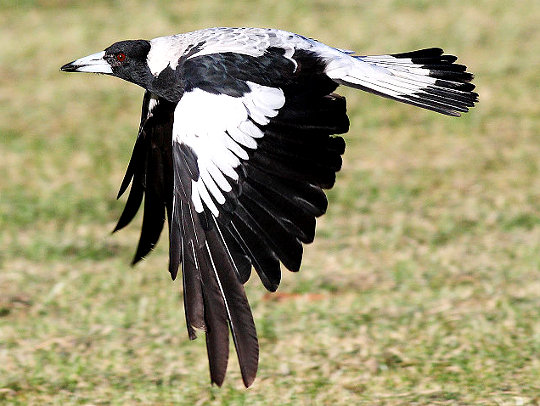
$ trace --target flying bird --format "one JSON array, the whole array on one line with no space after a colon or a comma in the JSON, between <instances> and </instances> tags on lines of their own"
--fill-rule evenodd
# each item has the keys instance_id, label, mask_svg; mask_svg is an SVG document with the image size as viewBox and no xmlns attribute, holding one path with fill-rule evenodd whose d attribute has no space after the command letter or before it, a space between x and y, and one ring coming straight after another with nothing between
<instances>
[{"instance_id":1,"label":"flying bird","mask_svg":"<svg viewBox=\"0 0 540 406\"><path fill-rule=\"evenodd\" d=\"M148 40L119 41L102 51L76 60L61 67L62 71L106 74L132 82L145 89L138 137L117 197L122 195L131 183L129 195L115 230L120 230L134 218L144 199L142 229L133 264L145 257L155 247L167 218L169 238L169 271L174 281L181 265L185 314L189 339L195 339L197 330L205 331L211 382L221 386L224 380L229 356L229 329L235 345L244 386L253 384L258 367L259 348L255 325L243 285L249 278L253 267L267 291L276 291L281 278L281 266L296 273L300 267L304 244L313 242L317 218L327 210L327 199L323 189L330 189L341 166L346 143L341 137L349 128L345 99L334 92L340 84L447 115L457 116L473 107L478 97L465 66L454 63L457 58L436 48L387 55L365 56L326 45L316 40L282 30L253 28L211 28Z\"/></svg>"}]
</instances>

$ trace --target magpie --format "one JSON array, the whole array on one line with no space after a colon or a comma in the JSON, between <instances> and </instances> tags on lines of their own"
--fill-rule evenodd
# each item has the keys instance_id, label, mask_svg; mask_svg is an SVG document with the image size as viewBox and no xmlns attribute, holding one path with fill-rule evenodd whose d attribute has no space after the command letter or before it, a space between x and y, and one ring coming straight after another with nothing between
<instances>
[{"instance_id":1,"label":"magpie","mask_svg":"<svg viewBox=\"0 0 540 406\"><path fill-rule=\"evenodd\" d=\"M281 266L296 273L300 267L304 244L312 242L315 234L316 218L324 214L328 203L323 189L331 189L342 164L345 142L339 135L349 130L345 98L333 92L340 84L451 116L460 116L479 101L466 66L454 63L458 59L436 47L404 53L364 56L326 45L316 40L277 29L218 27L147 40L118 41L103 51L76 60L61 67L65 72L89 72L114 76L136 84L145 89L138 135L117 198L131 185L126 204L114 231L120 230L134 218L144 200L142 228L133 264L145 257L155 247L167 218L169 238L169 271L174 281L181 265L185 314L189 339L195 339L197 329L205 332L211 383L222 386L229 358L229 329L236 349L244 386L253 384L258 367L259 348L255 325L243 285L249 278L253 267L267 291L276 291L281 280Z\"/></svg>"}]
</instances>

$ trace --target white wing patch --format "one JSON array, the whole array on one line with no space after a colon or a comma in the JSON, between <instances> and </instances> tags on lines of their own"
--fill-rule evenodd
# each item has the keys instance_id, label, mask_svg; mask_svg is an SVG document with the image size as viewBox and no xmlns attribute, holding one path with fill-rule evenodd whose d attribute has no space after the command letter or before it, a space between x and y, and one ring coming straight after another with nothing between
<instances>
[{"instance_id":1,"label":"white wing patch","mask_svg":"<svg viewBox=\"0 0 540 406\"><path fill-rule=\"evenodd\" d=\"M175 110L173 129L173 142L183 143L191 148L195 153L200 176L197 181L192 180L192 201L197 212L204 212L204 204L216 217L220 214L216 203L221 205L225 203L224 193L232 191L231 181L237 181L239 176L236 170L242 160L249 160L248 150L257 148L257 138L261 138L264 134L256 124L267 125L271 118L276 116L285 103L284 93L281 89L263 86L246 81L251 91L240 97L233 97L223 94L212 94L197 88L183 95Z\"/></svg>"}]
</instances>

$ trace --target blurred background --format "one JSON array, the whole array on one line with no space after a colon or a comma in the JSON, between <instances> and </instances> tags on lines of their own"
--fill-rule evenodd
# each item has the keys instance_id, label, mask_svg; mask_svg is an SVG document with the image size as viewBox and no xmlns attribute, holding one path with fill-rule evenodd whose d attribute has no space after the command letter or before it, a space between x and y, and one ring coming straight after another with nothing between
<instances>
[{"instance_id":1,"label":"blurred background","mask_svg":"<svg viewBox=\"0 0 540 406\"><path fill-rule=\"evenodd\" d=\"M0 0L0 403L13 404L362 404L539 404L540 385L540 101L540 4L536 1L479 0L474 2L438 1L267 0L222 2L213 0L76 2L57 0ZM236 359L232 356L224 388L210 387L203 334L193 343L187 337L179 283L168 276L166 235L148 259L134 268L129 266L138 239L140 219L118 234L110 235L124 203L115 199L137 133L143 89L111 77L60 73L61 64L98 51L119 40L161 36L213 26L277 27L363 54L397 53L436 45L455 55L475 73L480 105L461 118L450 118L349 89L338 90L347 97L351 122L343 168L330 195L329 213L319 220L316 241L306 247L302 269L297 275L285 271L278 294L267 294L255 275L246 285L260 337L261 357L258 378L250 390L243 389Z\"/></svg>"}]
</instances>

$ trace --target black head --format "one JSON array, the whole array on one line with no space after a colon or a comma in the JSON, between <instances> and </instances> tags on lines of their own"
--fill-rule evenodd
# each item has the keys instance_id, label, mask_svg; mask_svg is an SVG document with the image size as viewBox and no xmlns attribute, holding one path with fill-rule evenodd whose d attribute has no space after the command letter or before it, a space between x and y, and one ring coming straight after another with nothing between
<instances>
[{"instance_id":1,"label":"black head","mask_svg":"<svg viewBox=\"0 0 540 406\"><path fill-rule=\"evenodd\" d=\"M150 79L151 73L147 64L147 56L150 49L150 43L145 40L129 40L115 43L101 52L78 59L61 67L61 70L69 72L88 72L112 75L139 85L145 87Z\"/></svg>"}]
</instances>

